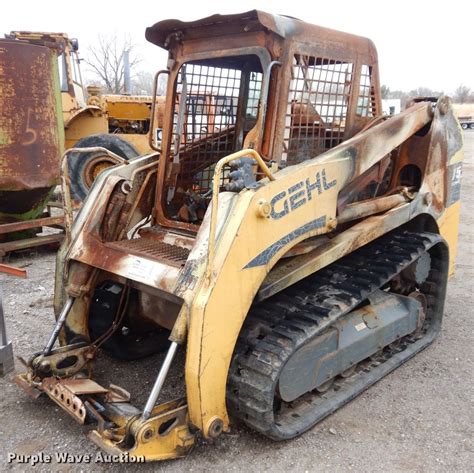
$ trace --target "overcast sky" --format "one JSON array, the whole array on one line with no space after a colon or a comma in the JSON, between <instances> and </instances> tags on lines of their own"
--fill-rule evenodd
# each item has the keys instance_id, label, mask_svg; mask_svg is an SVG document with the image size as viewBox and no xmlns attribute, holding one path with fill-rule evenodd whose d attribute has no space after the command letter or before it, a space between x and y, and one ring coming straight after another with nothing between
<instances>
[{"instance_id":1,"label":"overcast sky","mask_svg":"<svg viewBox=\"0 0 474 473\"><path fill-rule=\"evenodd\" d=\"M140 69L153 72L165 66L166 55L159 48L147 42L144 37L145 28L163 19L176 18L183 20L192 20L218 13L237 13L255 9L292 16L319 25L368 37L374 41L379 55L381 82L389 86L391 90L408 90L423 86L451 94L458 85L463 84L474 90L473 27L473 2L465 0L434 1L418 0L393 0L389 1L351 0L302 1L298 0L241 0L232 2L219 0L183 1L157 0L99 1L12 0L2 3L0 19L0 34L7 33L12 30L31 30L38 31L63 32L78 38L83 57L87 54L87 46L94 43L98 33L123 35L128 33L142 59Z\"/></svg>"}]
</instances>

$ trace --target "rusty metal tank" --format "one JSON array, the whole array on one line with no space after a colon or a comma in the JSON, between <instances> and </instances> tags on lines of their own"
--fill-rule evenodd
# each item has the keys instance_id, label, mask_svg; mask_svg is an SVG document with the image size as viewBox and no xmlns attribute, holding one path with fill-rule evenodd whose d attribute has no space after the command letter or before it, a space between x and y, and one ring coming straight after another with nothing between
<instances>
[{"instance_id":1,"label":"rusty metal tank","mask_svg":"<svg viewBox=\"0 0 474 473\"><path fill-rule=\"evenodd\" d=\"M60 158L64 143L64 131L62 119L57 54L47 47L29 44L14 40L0 40L0 224L33 219L41 215L54 188L59 183L60 171Z\"/></svg>"}]
</instances>

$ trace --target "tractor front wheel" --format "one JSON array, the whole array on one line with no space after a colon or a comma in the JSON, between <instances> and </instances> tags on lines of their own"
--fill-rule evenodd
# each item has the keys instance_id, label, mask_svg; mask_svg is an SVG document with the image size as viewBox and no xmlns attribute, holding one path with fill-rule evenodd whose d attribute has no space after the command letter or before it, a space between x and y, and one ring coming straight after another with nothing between
<instances>
[{"instance_id":1,"label":"tractor front wheel","mask_svg":"<svg viewBox=\"0 0 474 473\"><path fill-rule=\"evenodd\" d=\"M102 152L98 151L97 152L77 153L70 153L68 159L68 163L71 193L73 200L81 202L84 200L95 180L102 171L120 162L118 160ZM106 149L127 160L132 158L138 156L138 152L131 144L120 138L114 135L99 134L86 137L78 141L74 147L80 148L101 147Z\"/></svg>"}]
</instances>

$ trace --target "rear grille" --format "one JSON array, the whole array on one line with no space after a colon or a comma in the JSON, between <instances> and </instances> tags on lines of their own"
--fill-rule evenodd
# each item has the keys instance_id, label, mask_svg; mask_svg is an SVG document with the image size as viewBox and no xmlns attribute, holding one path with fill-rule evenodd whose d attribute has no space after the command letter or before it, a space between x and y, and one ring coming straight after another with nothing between
<instances>
[{"instance_id":1,"label":"rear grille","mask_svg":"<svg viewBox=\"0 0 474 473\"><path fill-rule=\"evenodd\" d=\"M108 243L107 246L132 254L158 260L162 260L175 265L181 265L185 263L188 257L189 253L188 249L172 245L162 242L140 238L130 240L125 240L117 242Z\"/></svg>"}]
</instances>

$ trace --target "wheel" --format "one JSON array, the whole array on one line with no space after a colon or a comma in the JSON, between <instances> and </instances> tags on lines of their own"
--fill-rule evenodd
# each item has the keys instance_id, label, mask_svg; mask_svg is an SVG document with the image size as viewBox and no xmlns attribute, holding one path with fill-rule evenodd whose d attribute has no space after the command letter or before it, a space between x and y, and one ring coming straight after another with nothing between
<instances>
[{"instance_id":1,"label":"wheel","mask_svg":"<svg viewBox=\"0 0 474 473\"><path fill-rule=\"evenodd\" d=\"M461 123L461 127L464 131L465 130L469 128L469 125L466 123Z\"/></svg>"},{"instance_id":2,"label":"wheel","mask_svg":"<svg viewBox=\"0 0 474 473\"><path fill-rule=\"evenodd\" d=\"M470 129L474 129L474 123L470 123L469 126Z\"/></svg>"},{"instance_id":3,"label":"wheel","mask_svg":"<svg viewBox=\"0 0 474 473\"><path fill-rule=\"evenodd\" d=\"M88 153L70 153L68 159L71 193L73 200L81 202L84 200L97 176L104 170L119 163L119 161L101 152L92 152ZM78 141L74 147L80 148L95 147L102 147L107 149L121 157L128 159L138 156L137 150L129 143L114 135L99 134L86 137Z\"/></svg>"}]
</instances>

